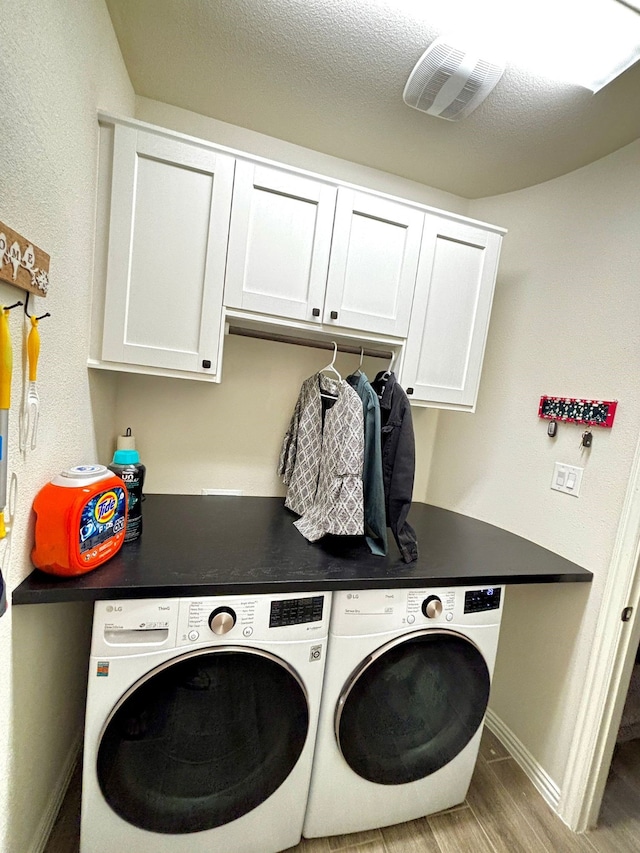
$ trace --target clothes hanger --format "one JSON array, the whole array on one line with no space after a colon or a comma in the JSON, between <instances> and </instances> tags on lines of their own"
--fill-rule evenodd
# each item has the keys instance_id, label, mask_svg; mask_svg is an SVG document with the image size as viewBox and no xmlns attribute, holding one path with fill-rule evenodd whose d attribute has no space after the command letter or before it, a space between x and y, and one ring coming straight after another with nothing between
<instances>
[{"instance_id":1,"label":"clothes hanger","mask_svg":"<svg viewBox=\"0 0 640 853\"><path fill-rule=\"evenodd\" d=\"M360 354L360 358L359 363L357 367L352 373L347 381L350 381L350 379L356 379L359 375L363 375L362 367L364 354L364 349L365 348L361 347Z\"/></svg>"},{"instance_id":2,"label":"clothes hanger","mask_svg":"<svg viewBox=\"0 0 640 853\"><path fill-rule=\"evenodd\" d=\"M393 351L391 357L387 370L383 373L383 380L387 380L391 375L394 362L396 354Z\"/></svg>"},{"instance_id":3,"label":"clothes hanger","mask_svg":"<svg viewBox=\"0 0 640 853\"><path fill-rule=\"evenodd\" d=\"M374 381L374 385L378 398L382 399L386 384L391 375L396 353L392 352L391 358L387 369L382 374L378 374L378 378Z\"/></svg>"},{"instance_id":4,"label":"clothes hanger","mask_svg":"<svg viewBox=\"0 0 640 853\"><path fill-rule=\"evenodd\" d=\"M319 372L331 371L336 375L339 382L342 382L342 378L335 366L335 362L337 355L337 343L332 341L334 349L333 357L330 363L321 369ZM337 399L337 395L328 391L323 390L320 385L320 396L322 398L334 401Z\"/></svg>"},{"instance_id":5,"label":"clothes hanger","mask_svg":"<svg viewBox=\"0 0 640 853\"><path fill-rule=\"evenodd\" d=\"M332 342L334 349L333 357L330 363L321 369L320 372L328 371L332 371L337 377L340 382L342 381L342 377L335 367L335 362L337 355L337 342Z\"/></svg>"}]
</instances>

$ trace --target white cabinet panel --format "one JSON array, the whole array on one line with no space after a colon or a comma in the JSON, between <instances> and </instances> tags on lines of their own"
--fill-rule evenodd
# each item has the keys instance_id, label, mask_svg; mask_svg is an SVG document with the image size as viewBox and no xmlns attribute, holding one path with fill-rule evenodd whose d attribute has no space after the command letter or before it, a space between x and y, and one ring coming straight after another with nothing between
<instances>
[{"instance_id":1,"label":"white cabinet panel","mask_svg":"<svg viewBox=\"0 0 640 853\"><path fill-rule=\"evenodd\" d=\"M139 129L119 125L115 126L109 243L102 356L106 361L191 372L216 374L234 162L232 158L184 141L167 138Z\"/></svg>"},{"instance_id":2,"label":"white cabinet panel","mask_svg":"<svg viewBox=\"0 0 640 853\"><path fill-rule=\"evenodd\" d=\"M447 404L455 408L471 409L475 406L494 290L501 239L501 235L472 225L443 219L427 213L411 319L402 372L402 385L411 390L411 400L431 404Z\"/></svg>"},{"instance_id":3,"label":"white cabinet panel","mask_svg":"<svg viewBox=\"0 0 640 853\"><path fill-rule=\"evenodd\" d=\"M304 173L131 120L102 117L97 250L90 365L101 368L220 381L223 319L242 328L279 336L295 331L296 336L373 343L401 354L400 380L417 404L472 410L475 406L497 268L502 230L348 185L328 177Z\"/></svg>"},{"instance_id":4,"label":"white cabinet panel","mask_svg":"<svg viewBox=\"0 0 640 853\"><path fill-rule=\"evenodd\" d=\"M407 334L418 261L424 215L422 211L401 203L345 188L339 188L338 198L324 310L324 322L381 334L403 337Z\"/></svg>"},{"instance_id":5,"label":"white cabinet panel","mask_svg":"<svg viewBox=\"0 0 640 853\"><path fill-rule=\"evenodd\" d=\"M248 162L238 162L236 167L224 303L228 307L320 323L325 290L337 189L328 183Z\"/></svg>"}]
</instances>

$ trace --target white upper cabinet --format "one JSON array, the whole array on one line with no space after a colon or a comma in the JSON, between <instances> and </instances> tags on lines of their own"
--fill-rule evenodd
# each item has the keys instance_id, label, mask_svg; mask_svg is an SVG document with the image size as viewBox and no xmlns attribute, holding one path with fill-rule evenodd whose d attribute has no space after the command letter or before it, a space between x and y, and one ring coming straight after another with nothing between
<instances>
[{"instance_id":1,"label":"white upper cabinet","mask_svg":"<svg viewBox=\"0 0 640 853\"><path fill-rule=\"evenodd\" d=\"M342 187L280 169L238 161L236 168L224 302L227 308L377 334L406 337L418 261L423 217L422 211L402 203Z\"/></svg>"},{"instance_id":2,"label":"white upper cabinet","mask_svg":"<svg viewBox=\"0 0 640 853\"><path fill-rule=\"evenodd\" d=\"M224 303L228 307L299 320L320 322L326 284L337 189L331 184L285 171L239 160L236 167Z\"/></svg>"},{"instance_id":3,"label":"white upper cabinet","mask_svg":"<svg viewBox=\"0 0 640 853\"><path fill-rule=\"evenodd\" d=\"M456 409L473 410L475 406L494 290L502 235L483 227L447 219L427 212L410 325L401 373L401 381L413 402Z\"/></svg>"},{"instance_id":4,"label":"white upper cabinet","mask_svg":"<svg viewBox=\"0 0 640 853\"><path fill-rule=\"evenodd\" d=\"M402 203L346 188L339 188L324 310L324 322L384 335L405 337L407 333L417 269L424 215L422 211Z\"/></svg>"},{"instance_id":5,"label":"white upper cabinet","mask_svg":"<svg viewBox=\"0 0 640 853\"><path fill-rule=\"evenodd\" d=\"M218 358L222 311L222 299L235 159L189 141L157 134L139 128L116 124L114 132L113 165L102 348L102 361L214 376L219 367Z\"/></svg>"},{"instance_id":6,"label":"white upper cabinet","mask_svg":"<svg viewBox=\"0 0 640 853\"><path fill-rule=\"evenodd\" d=\"M503 229L286 166L131 120L101 115L101 164L98 186L95 273L89 365L99 368L220 382L225 322L231 330L290 339L327 339L400 355L398 377L415 404L473 411L476 402Z\"/></svg>"}]
</instances>

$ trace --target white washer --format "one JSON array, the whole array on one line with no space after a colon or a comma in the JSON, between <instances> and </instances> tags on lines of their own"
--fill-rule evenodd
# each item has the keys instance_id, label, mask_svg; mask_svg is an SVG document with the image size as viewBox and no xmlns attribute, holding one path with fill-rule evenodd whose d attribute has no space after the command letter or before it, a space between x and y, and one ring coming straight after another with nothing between
<instances>
[{"instance_id":1,"label":"white washer","mask_svg":"<svg viewBox=\"0 0 640 853\"><path fill-rule=\"evenodd\" d=\"M495 660L504 593L503 587L366 590L334 593L325 679L311 784L303 835L309 838L362 831L415 819L461 803L466 795L476 761Z\"/></svg>"},{"instance_id":2,"label":"white washer","mask_svg":"<svg viewBox=\"0 0 640 853\"><path fill-rule=\"evenodd\" d=\"M331 598L331 593L289 594L97 602L95 606L86 711L81 826L81 853L196 853L213 850L228 853L275 853L299 843L308 791L322 686Z\"/></svg>"}]
</instances>

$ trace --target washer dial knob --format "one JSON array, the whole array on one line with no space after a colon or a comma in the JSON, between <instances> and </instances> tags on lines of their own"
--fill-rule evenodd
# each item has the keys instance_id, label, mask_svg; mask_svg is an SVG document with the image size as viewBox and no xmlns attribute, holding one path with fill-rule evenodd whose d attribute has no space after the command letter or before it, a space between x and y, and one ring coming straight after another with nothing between
<instances>
[{"instance_id":1,"label":"washer dial knob","mask_svg":"<svg viewBox=\"0 0 640 853\"><path fill-rule=\"evenodd\" d=\"M236 622L236 614L233 609L225 606L216 608L211 613L208 620L211 631L215 634L220 635L224 635L233 628Z\"/></svg>"},{"instance_id":2,"label":"washer dial knob","mask_svg":"<svg viewBox=\"0 0 640 853\"><path fill-rule=\"evenodd\" d=\"M430 618L434 618L440 616L443 610L442 600L438 596L430 595L422 602L422 611L425 617Z\"/></svg>"}]
</instances>

